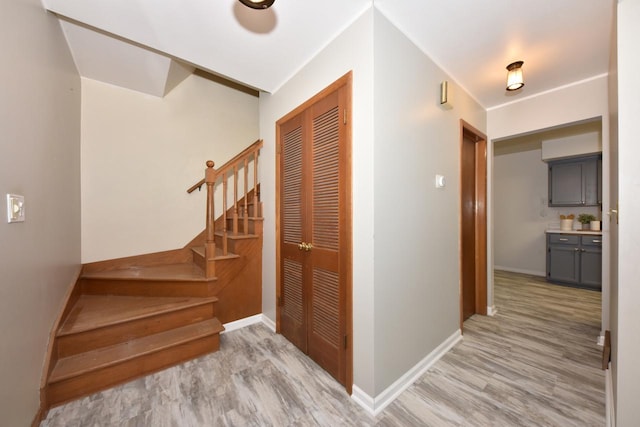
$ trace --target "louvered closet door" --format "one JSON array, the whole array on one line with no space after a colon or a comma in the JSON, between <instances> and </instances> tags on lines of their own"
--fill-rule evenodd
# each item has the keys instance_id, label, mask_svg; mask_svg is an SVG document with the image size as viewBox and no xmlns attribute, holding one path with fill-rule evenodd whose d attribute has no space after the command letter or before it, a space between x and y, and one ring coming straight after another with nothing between
<instances>
[{"instance_id":1,"label":"louvered closet door","mask_svg":"<svg viewBox=\"0 0 640 427\"><path fill-rule=\"evenodd\" d=\"M348 193L344 187L345 155L340 142L347 136L342 116L341 100L344 90L337 90L314 104L303 112L282 124L280 128L280 151L281 155L280 178L280 234L281 250L280 307L280 332L344 385L346 380L346 303L345 276L341 274L341 226L347 222L347 213L341 208Z\"/></svg>"},{"instance_id":2,"label":"louvered closet door","mask_svg":"<svg viewBox=\"0 0 640 427\"><path fill-rule=\"evenodd\" d=\"M282 163L280 176L281 202L281 271L280 332L290 341L303 351L307 353L307 340L306 303L304 277L306 254L298 247L305 237L303 233L305 227L304 220L307 213L303 211L306 207L304 189L303 164L304 115L302 114L286 122L281 128L281 159Z\"/></svg>"},{"instance_id":3,"label":"louvered closet door","mask_svg":"<svg viewBox=\"0 0 640 427\"><path fill-rule=\"evenodd\" d=\"M308 263L310 268L308 325L308 352L310 357L342 383L344 383L343 361L344 339L344 286L341 286L340 269L340 135L341 127L338 92L333 94L311 107L311 154L310 166L312 170L310 187L311 222L308 231L313 248L309 253Z\"/></svg>"}]
</instances>

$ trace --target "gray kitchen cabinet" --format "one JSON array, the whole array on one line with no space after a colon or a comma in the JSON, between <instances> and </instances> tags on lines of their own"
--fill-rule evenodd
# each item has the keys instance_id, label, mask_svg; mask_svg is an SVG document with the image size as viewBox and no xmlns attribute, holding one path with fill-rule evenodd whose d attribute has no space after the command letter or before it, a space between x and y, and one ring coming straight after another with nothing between
<instances>
[{"instance_id":1,"label":"gray kitchen cabinet","mask_svg":"<svg viewBox=\"0 0 640 427\"><path fill-rule=\"evenodd\" d=\"M586 236L581 236L574 234L547 233L547 281L555 283L566 284L579 287L597 290L601 290L601 236L590 235Z\"/></svg>"},{"instance_id":2,"label":"gray kitchen cabinet","mask_svg":"<svg viewBox=\"0 0 640 427\"><path fill-rule=\"evenodd\" d=\"M580 284L588 288L601 289L601 277L602 273L601 266L602 251L601 246L601 236L581 236L580 263Z\"/></svg>"},{"instance_id":3,"label":"gray kitchen cabinet","mask_svg":"<svg viewBox=\"0 0 640 427\"><path fill-rule=\"evenodd\" d=\"M549 182L549 206L598 206L601 202L601 156L587 156L569 159L557 160L549 162L548 170Z\"/></svg>"}]
</instances>

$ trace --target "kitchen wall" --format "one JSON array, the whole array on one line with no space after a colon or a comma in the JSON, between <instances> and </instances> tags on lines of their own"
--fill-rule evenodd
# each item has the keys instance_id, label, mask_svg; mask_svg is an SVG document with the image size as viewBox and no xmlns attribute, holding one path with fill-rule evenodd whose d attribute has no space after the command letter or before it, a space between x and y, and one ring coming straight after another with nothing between
<instances>
[{"instance_id":1,"label":"kitchen wall","mask_svg":"<svg viewBox=\"0 0 640 427\"><path fill-rule=\"evenodd\" d=\"M80 79L57 19L43 10L40 0L2 0L0 16L0 49L3 59L0 70L0 188L2 217L0 221L0 297L0 423L4 426L29 426L38 410L40 381L51 327L62 306L65 293L74 282L79 271L80 250ZM6 223L6 192L25 195L26 222L11 224Z\"/></svg>"},{"instance_id":2,"label":"kitchen wall","mask_svg":"<svg viewBox=\"0 0 640 427\"><path fill-rule=\"evenodd\" d=\"M185 190L203 178L206 160L212 159L219 167L258 138L258 98L197 75L191 75L165 96L161 98L84 78L82 84L82 263L181 248L205 228L206 190L187 194Z\"/></svg>"},{"instance_id":3,"label":"kitchen wall","mask_svg":"<svg viewBox=\"0 0 640 427\"><path fill-rule=\"evenodd\" d=\"M574 141L582 135L589 137L600 132L600 120L584 124L501 141L494 144L493 170L494 242L494 268L497 269L541 276L545 276L546 266L546 247L545 232L546 228L559 228L559 215L573 214L577 217L581 213L591 214L601 219L600 207L548 207L548 163L542 161L541 142L546 140L567 141L574 145ZM581 228L576 219L573 228Z\"/></svg>"}]
</instances>

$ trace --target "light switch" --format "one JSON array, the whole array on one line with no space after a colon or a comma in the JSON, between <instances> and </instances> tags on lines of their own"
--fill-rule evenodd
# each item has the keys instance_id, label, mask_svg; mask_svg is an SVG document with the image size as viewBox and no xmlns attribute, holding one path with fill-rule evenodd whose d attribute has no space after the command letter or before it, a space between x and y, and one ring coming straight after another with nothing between
<instances>
[{"instance_id":1,"label":"light switch","mask_svg":"<svg viewBox=\"0 0 640 427\"><path fill-rule=\"evenodd\" d=\"M7 223L23 222L25 221L25 217L24 196L11 194L7 194Z\"/></svg>"},{"instance_id":2,"label":"light switch","mask_svg":"<svg viewBox=\"0 0 640 427\"><path fill-rule=\"evenodd\" d=\"M446 183L445 181L445 177L442 175L436 175L435 178L435 187L438 188L444 188Z\"/></svg>"}]
</instances>

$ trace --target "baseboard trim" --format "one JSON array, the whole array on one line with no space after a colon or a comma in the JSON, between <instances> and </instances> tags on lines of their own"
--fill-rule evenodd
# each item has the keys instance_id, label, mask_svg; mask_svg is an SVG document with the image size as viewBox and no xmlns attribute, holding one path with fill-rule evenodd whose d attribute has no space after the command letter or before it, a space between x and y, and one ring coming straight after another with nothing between
<instances>
[{"instance_id":1,"label":"baseboard trim","mask_svg":"<svg viewBox=\"0 0 640 427\"><path fill-rule=\"evenodd\" d=\"M262 314L262 323L266 326L273 332L275 333L276 331L276 325L274 321L273 321L269 318L266 315Z\"/></svg>"},{"instance_id":2,"label":"baseboard trim","mask_svg":"<svg viewBox=\"0 0 640 427\"><path fill-rule=\"evenodd\" d=\"M258 314L252 316L237 320L238 321L229 322L224 324L225 330L222 334L237 330L254 324L261 323L267 327L275 333L275 323L270 319L263 314Z\"/></svg>"},{"instance_id":3,"label":"baseboard trim","mask_svg":"<svg viewBox=\"0 0 640 427\"><path fill-rule=\"evenodd\" d=\"M226 323L223 325L225 329L222 334L237 330L254 324L262 322L263 314L258 314L253 316Z\"/></svg>"},{"instance_id":4,"label":"baseboard trim","mask_svg":"<svg viewBox=\"0 0 640 427\"><path fill-rule=\"evenodd\" d=\"M615 406L613 390L613 383L612 374L611 363L609 363L608 368L605 373L605 391L606 401L605 405L606 409L605 411L606 427L616 427L615 414Z\"/></svg>"},{"instance_id":5,"label":"baseboard trim","mask_svg":"<svg viewBox=\"0 0 640 427\"><path fill-rule=\"evenodd\" d=\"M462 339L461 331L457 330L430 353L380 394L374 398L369 395L357 386L353 384L352 391L352 399L372 415L376 416L398 397L404 391L410 386L432 366L436 362L440 359L454 346Z\"/></svg>"},{"instance_id":6,"label":"baseboard trim","mask_svg":"<svg viewBox=\"0 0 640 427\"><path fill-rule=\"evenodd\" d=\"M517 273L531 275L533 276L546 277L546 273L543 271L530 270L524 269L514 268L502 266L495 265L494 267L494 271L497 270L501 270L503 271Z\"/></svg>"},{"instance_id":7,"label":"baseboard trim","mask_svg":"<svg viewBox=\"0 0 640 427\"><path fill-rule=\"evenodd\" d=\"M487 315L492 317L496 315L498 311L497 310L495 306L495 305L491 306L488 306L487 309Z\"/></svg>"}]
</instances>

